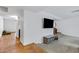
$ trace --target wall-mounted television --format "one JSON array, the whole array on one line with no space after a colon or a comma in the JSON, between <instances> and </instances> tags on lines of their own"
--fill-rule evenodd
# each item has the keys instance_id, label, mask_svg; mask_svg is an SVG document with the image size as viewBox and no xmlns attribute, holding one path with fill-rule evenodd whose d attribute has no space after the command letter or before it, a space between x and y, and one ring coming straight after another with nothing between
<instances>
[{"instance_id":1,"label":"wall-mounted television","mask_svg":"<svg viewBox=\"0 0 79 59\"><path fill-rule=\"evenodd\" d=\"M43 21L43 28L53 28L54 22L54 20L46 18L44 18Z\"/></svg>"}]
</instances>

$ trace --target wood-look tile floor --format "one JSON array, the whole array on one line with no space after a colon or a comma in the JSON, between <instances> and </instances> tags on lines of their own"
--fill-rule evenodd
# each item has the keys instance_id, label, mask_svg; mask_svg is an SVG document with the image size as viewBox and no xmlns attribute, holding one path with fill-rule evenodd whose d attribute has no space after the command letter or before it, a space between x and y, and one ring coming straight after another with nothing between
<instances>
[{"instance_id":1,"label":"wood-look tile floor","mask_svg":"<svg viewBox=\"0 0 79 59\"><path fill-rule=\"evenodd\" d=\"M12 36L10 35L4 35L6 36L2 36L0 39L0 53L43 53L45 51L43 49L39 47L35 44L34 43L24 46L21 44L19 39L18 38L16 39L12 38Z\"/></svg>"}]
</instances>

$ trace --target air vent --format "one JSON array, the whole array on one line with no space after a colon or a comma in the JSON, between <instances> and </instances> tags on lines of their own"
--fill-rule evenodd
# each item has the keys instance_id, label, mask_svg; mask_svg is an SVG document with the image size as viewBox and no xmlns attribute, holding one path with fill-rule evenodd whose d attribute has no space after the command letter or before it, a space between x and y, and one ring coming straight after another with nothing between
<instances>
[{"instance_id":1,"label":"air vent","mask_svg":"<svg viewBox=\"0 0 79 59\"><path fill-rule=\"evenodd\" d=\"M0 11L4 12L8 12L8 8L6 7L0 6Z\"/></svg>"}]
</instances>

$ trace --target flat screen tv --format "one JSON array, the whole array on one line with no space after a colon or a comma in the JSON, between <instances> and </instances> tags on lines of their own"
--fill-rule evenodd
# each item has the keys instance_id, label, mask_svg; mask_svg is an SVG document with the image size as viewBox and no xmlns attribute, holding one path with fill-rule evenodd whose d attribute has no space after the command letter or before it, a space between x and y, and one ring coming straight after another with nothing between
<instances>
[{"instance_id":1,"label":"flat screen tv","mask_svg":"<svg viewBox=\"0 0 79 59\"><path fill-rule=\"evenodd\" d=\"M53 28L54 22L54 20L46 18L44 18L43 24L43 28Z\"/></svg>"}]
</instances>

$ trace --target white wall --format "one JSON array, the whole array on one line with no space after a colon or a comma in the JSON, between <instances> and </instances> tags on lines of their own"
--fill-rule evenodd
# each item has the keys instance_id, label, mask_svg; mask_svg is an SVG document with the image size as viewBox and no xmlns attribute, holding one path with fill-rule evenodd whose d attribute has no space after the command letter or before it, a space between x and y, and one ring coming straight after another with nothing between
<instances>
[{"instance_id":1,"label":"white wall","mask_svg":"<svg viewBox=\"0 0 79 59\"><path fill-rule=\"evenodd\" d=\"M74 17L72 18L71 18L59 21L58 23L60 32L66 35L69 35L79 37L79 17Z\"/></svg>"},{"instance_id":2,"label":"white wall","mask_svg":"<svg viewBox=\"0 0 79 59\"><path fill-rule=\"evenodd\" d=\"M16 32L17 31L18 21L18 20L11 18L7 17L9 18L5 18L4 21L4 30L8 31L9 32Z\"/></svg>"},{"instance_id":3,"label":"white wall","mask_svg":"<svg viewBox=\"0 0 79 59\"><path fill-rule=\"evenodd\" d=\"M43 36L49 35L53 35L53 28L49 29L44 29L43 26L43 18L45 17L49 18L47 16L36 13L35 13L28 11L24 11L24 34L23 43L24 45L29 44L34 42L37 43L42 43Z\"/></svg>"},{"instance_id":4,"label":"white wall","mask_svg":"<svg viewBox=\"0 0 79 59\"><path fill-rule=\"evenodd\" d=\"M20 34L20 40L23 44L24 42L23 38L24 40L24 11L20 11L22 12L21 15L22 15L19 20L19 25L18 23L19 27L20 31L21 29Z\"/></svg>"},{"instance_id":5,"label":"white wall","mask_svg":"<svg viewBox=\"0 0 79 59\"><path fill-rule=\"evenodd\" d=\"M4 25L3 22L3 17L0 17L0 37L2 36L3 28L4 30L3 25Z\"/></svg>"}]
</instances>

